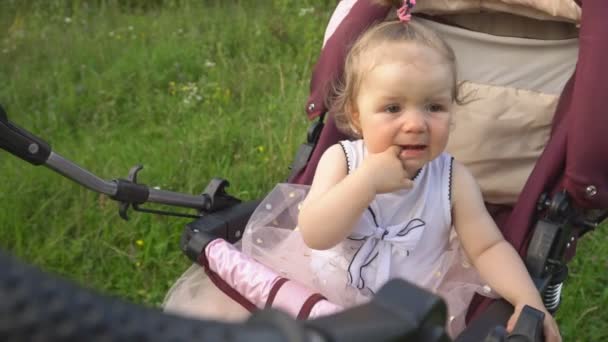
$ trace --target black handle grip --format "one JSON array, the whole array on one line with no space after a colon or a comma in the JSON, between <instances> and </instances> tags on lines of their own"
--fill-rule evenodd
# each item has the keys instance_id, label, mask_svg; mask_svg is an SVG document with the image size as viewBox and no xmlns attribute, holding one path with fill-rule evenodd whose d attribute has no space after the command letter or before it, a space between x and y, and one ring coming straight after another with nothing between
<instances>
[{"instance_id":1,"label":"black handle grip","mask_svg":"<svg viewBox=\"0 0 608 342\"><path fill-rule=\"evenodd\" d=\"M154 309L141 307L113 298L101 296L77 286L70 282L44 273L11 257L0 250L0 341L42 341L69 342L76 341L99 342L121 342L125 341L156 342L172 341L177 342L212 341L243 342L314 342L333 341L337 342L386 341L423 341L446 342L450 340L445 331L446 307L440 298L401 280L391 280L380 290L372 301L320 319L309 321L296 321L285 314L274 310L266 310L254 313L248 321L243 323L226 323L189 319L160 312Z\"/></svg>"},{"instance_id":2,"label":"black handle grip","mask_svg":"<svg viewBox=\"0 0 608 342\"><path fill-rule=\"evenodd\" d=\"M41 165L45 163L51 152L51 148L46 142L23 129L11 123L8 119L7 115L1 105L0 108L0 148L1 148L30 163L36 165Z\"/></svg>"},{"instance_id":3,"label":"black handle grip","mask_svg":"<svg viewBox=\"0 0 608 342\"><path fill-rule=\"evenodd\" d=\"M510 342L539 342L544 340L543 333L543 323L545 315L544 313L531 307L526 305L523 309L512 332L506 340Z\"/></svg>"},{"instance_id":4,"label":"black handle grip","mask_svg":"<svg viewBox=\"0 0 608 342\"><path fill-rule=\"evenodd\" d=\"M100 342L121 342L125 341L158 342L170 341L181 342L207 341L250 342L281 342L292 341L269 319L281 314L277 312L265 313L266 319L259 319L241 324L233 324L208 321L200 321L162 313L154 309L141 307L109 297L104 297L59 278L53 277L20 262L0 251L0 340L9 342L28 341L70 342L75 341ZM301 328L300 341L314 340L306 337L314 333L311 329L304 329L303 325L291 319L291 325Z\"/></svg>"}]
</instances>

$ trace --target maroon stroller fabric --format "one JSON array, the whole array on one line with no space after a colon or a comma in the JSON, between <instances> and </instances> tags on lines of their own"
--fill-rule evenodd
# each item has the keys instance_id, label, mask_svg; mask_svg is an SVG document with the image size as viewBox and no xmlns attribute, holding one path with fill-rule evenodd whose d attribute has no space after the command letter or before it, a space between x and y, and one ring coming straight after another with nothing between
<instances>
[{"instance_id":1,"label":"maroon stroller fabric","mask_svg":"<svg viewBox=\"0 0 608 342\"><path fill-rule=\"evenodd\" d=\"M608 97L602 84L608 80L608 25L604 22L608 14L608 3L604 0L577 1L582 7L582 17L579 35L579 54L576 69L562 92L554 118L551 136L545 148L514 207L489 205L488 209L493 215L507 240L524 256L534 223L538 199L542 193L554 193L565 189L580 209L608 209L608 139L605 135L608 130ZM330 84L343 73L343 63L350 44L368 27L376 22L384 20L390 8L374 5L372 0L359 0L353 7L326 44L315 67L311 82L311 92L306 107L308 117L312 119L326 112L326 102L330 92ZM329 146L347 137L338 131L331 116L329 116L316 147L307 166L292 181L301 184L310 184L320 157ZM469 310L469 318L476 316L489 305L490 300L475 297Z\"/></svg>"}]
</instances>

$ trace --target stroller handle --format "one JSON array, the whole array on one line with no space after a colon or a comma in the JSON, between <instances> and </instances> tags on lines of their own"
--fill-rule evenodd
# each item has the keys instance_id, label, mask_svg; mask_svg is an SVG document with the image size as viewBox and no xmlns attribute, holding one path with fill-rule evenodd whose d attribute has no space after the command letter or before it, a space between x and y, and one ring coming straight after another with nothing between
<instances>
[{"instance_id":1,"label":"stroller handle","mask_svg":"<svg viewBox=\"0 0 608 342\"><path fill-rule=\"evenodd\" d=\"M147 202L194 209L204 210L209 208L211 199L207 196L199 196L151 188L143 184L136 183L135 178L128 180L104 180L69 160L52 151L51 146L43 140L24 129L10 122L6 113L0 104L0 148L36 166L43 165L79 184L93 191L107 195L113 199L125 203L142 204Z\"/></svg>"},{"instance_id":2,"label":"stroller handle","mask_svg":"<svg viewBox=\"0 0 608 342\"><path fill-rule=\"evenodd\" d=\"M69 179L93 191L110 196L113 200L140 204L148 202L180 207L202 210L208 207L208 198L203 196L199 196L151 188L145 185L123 180L113 180L109 181L102 179L94 174L58 154L51 151L49 156L45 163L47 167Z\"/></svg>"},{"instance_id":3,"label":"stroller handle","mask_svg":"<svg viewBox=\"0 0 608 342\"><path fill-rule=\"evenodd\" d=\"M195 341L307 342L342 341L360 342L372 340L379 341L409 341L450 342L449 338L443 329L446 316L445 308L439 298L430 294L420 297L420 291L403 281L394 281L386 285L371 302L317 321L296 321L284 313L274 310L264 310L254 313L248 321L243 323L231 323L197 320L164 313L152 308L146 308L105 296L99 295L65 280L47 274L31 266L24 264L0 250L0 299L0 336L3 341L25 341L41 339L47 341L137 341L145 342L168 341L184 342ZM403 295L409 298L416 298L423 309L430 309L428 316L402 305L395 305L394 301Z\"/></svg>"},{"instance_id":4,"label":"stroller handle","mask_svg":"<svg viewBox=\"0 0 608 342\"><path fill-rule=\"evenodd\" d=\"M255 312L249 320L243 323L230 323L192 319L161 312L156 309L143 307L114 298L97 294L88 289L82 288L69 281L45 273L20 261L0 249L0 299L0 338L4 341L25 341L42 339L46 341L136 341L146 342L167 341L186 342L190 341L269 342L321 342L404 341L447 342L451 341L444 328L447 316L447 309L440 298L401 280L394 279L386 284L369 303L350 308L342 312L309 321L296 321L280 311L269 309ZM490 334L485 333L467 341L504 342L540 342L543 314L528 307L522 313L512 334L508 336L504 328Z\"/></svg>"},{"instance_id":5,"label":"stroller handle","mask_svg":"<svg viewBox=\"0 0 608 342\"><path fill-rule=\"evenodd\" d=\"M51 148L46 142L27 131L11 123L8 119L7 115L1 105L0 108L0 148L1 148L30 163L36 165L40 165L45 163L51 152Z\"/></svg>"}]
</instances>

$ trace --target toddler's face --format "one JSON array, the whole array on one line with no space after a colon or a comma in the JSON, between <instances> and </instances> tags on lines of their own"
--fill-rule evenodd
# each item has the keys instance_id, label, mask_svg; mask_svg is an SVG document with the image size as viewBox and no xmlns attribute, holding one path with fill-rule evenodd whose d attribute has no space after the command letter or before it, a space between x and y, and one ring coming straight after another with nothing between
<instances>
[{"instance_id":1,"label":"toddler's face","mask_svg":"<svg viewBox=\"0 0 608 342\"><path fill-rule=\"evenodd\" d=\"M448 140L452 103L453 74L449 66L437 52L428 47L412 43L392 43L393 46L381 50L390 51L390 55L377 55L381 52L374 53L375 64L363 77L356 100L356 111L352 113L354 124L360 131L370 153L381 153L394 144L403 148L400 156L408 171L414 172L439 155L445 148Z\"/></svg>"}]
</instances>

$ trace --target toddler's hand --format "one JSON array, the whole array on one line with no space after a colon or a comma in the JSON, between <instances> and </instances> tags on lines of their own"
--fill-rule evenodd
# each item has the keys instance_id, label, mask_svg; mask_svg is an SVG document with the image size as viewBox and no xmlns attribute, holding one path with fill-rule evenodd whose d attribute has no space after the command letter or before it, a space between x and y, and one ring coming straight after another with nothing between
<instances>
[{"instance_id":1,"label":"toddler's hand","mask_svg":"<svg viewBox=\"0 0 608 342\"><path fill-rule=\"evenodd\" d=\"M372 184L377 194L392 192L413 187L413 183L399 156L402 148L398 146L392 146L383 152L374 154L369 154L363 162L361 169Z\"/></svg>"},{"instance_id":2,"label":"toddler's hand","mask_svg":"<svg viewBox=\"0 0 608 342\"><path fill-rule=\"evenodd\" d=\"M533 306L534 308L543 312L545 316L543 323L543 329L545 338L545 342L561 342L562 340L559 330L558 326L553 317L544 307L540 308ZM513 314L510 318L507 325L507 330L510 334L512 332L521 313L525 304L521 304L516 306Z\"/></svg>"}]
</instances>

